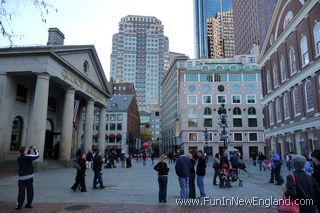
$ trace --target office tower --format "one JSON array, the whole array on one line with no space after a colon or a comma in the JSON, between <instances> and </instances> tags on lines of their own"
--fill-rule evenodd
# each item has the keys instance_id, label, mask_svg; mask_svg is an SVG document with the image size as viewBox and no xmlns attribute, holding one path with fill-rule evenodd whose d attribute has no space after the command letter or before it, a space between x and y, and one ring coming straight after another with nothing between
<instances>
[{"instance_id":1,"label":"office tower","mask_svg":"<svg viewBox=\"0 0 320 213\"><path fill-rule=\"evenodd\" d=\"M223 11L227 11L232 9L232 0L194 0L194 14L195 36L195 57L198 58L208 58L209 54L208 36L207 27L207 22L208 18L212 18L217 16L217 12L222 10Z\"/></svg>"},{"instance_id":2,"label":"office tower","mask_svg":"<svg viewBox=\"0 0 320 213\"><path fill-rule=\"evenodd\" d=\"M239 0L233 0L232 4L234 16L234 21L235 43L235 54L248 54L253 46L257 44L261 45L259 38L258 6L258 2L263 2L259 0L245 0L247 1Z\"/></svg>"},{"instance_id":3,"label":"office tower","mask_svg":"<svg viewBox=\"0 0 320 213\"><path fill-rule=\"evenodd\" d=\"M258 2L258 9L259 27L259 38L260 44L258 45L262 46L268 30L271 20L271 18L277 2L279 0L257 0Z\"/></svg>"},{"instance_id":4,"label":"office tower","mask_svg":"<svg viewBox=\"0 0 320 213\"><path fill-rule=\"evenodd\" d=\"M160 87L165 68L165 65L169 59L169 43L168 38L164 36L164 27L158 18L150 16L141 16L129 15L123 18L122 18L119 24L119 32L113 35L113 41L111 59L111 79L116 82L133 82L135 87L139 111L143 110L150 112L153 107L161 105L161 89Z\"/></svg>"},{"instance_id":5,"label":"office tower","mask_svg":"<svg viewBox=\"0 0 320 213\"><path fill-rule=\"evenodd\" d=\"M234 29L233 12L234 11L230 10L228 11L218 12L216 17L214 18L208 18L207 22L208 40L209 50L208 48L209 54L209 58L232 58L234 55L235 50L234 39Z\"/></svg>"}]
</instances>

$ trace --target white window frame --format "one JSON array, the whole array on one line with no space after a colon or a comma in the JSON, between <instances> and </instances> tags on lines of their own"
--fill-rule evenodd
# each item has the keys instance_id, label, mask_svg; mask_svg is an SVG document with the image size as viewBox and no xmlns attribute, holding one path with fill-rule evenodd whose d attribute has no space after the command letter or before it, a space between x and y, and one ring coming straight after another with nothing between
<instances>
[{"instance_id":1,"label":"white window frame","mask_svg":"<svg viewBox=\"0 0 320 213\"><path fill-rule=\"evenodd\" d=\"M196 105L197 103L197 95L188 95L187 98L187 104L190 105ZM189 101L189 97L196 97L196 102L194 103L190 103Z\"/></svg>"},{"instance_id":2,"label":"white window frame","mask_svg":"<svg viewBox=\"0 0 320 213\"><path fill-rule=\"evenodd\" d=\"M281 109L280 98L277 98L275 103L276 113L276 117L277 123L280 123L282 121L281 114L282 116Z\"/></svg>"},{"instance_id":3,"label":"white window frame","mask_svg":"<svg viewBox=\"0 0 320 213\"><path fill-rule=\"evenodd\" d=\"M274 88L277 88L279 86L279 82L278 69L277 65L274 63L273 66L272 70L273 76L273 80Z\"/></svg>"},{"instance_id":4,"label":"white window frame","mask_svg":"<svg viewBox=\"0 0 320 213\"><path fill-rule=\"evenodd\" d=\"M309 79L305 84L304 86L305 94L305 101L307 112L315 111L314 110L314 103L312 103L312 108L308 109L308 102L307 87L307 83L309 83L310 81L311 85L311 89L312 87L312 83ZM313 101L314 99L313 94L311 91L312 99Z\"/></svg>"},{"instance_id":5,"label":"white window frame","mask_svg":"<svg viewBox=\"0 0 320 213\"><path fill-rule=\"evenodd\" d=\"M283 56L282 56L280 60L280 64L281 78L281 83L285 82L287 80L286 71L286 62Z\"/></svg>"},{"instance_id":6,"label":"white window frame","mask_svg":"<svg viewBox=\"0 0 320 213\"><path fill-rule=\"evenodd\" d=\"M266 84L267 83L266 87L267 85L267 93L270 93L272 89L271 86L272 88L271 81L270 70L267 70L266 77L266 82L267 80Z\"/></svg>"},{"instance_id":7,"label":"white window frame","mask_svg":"<svg viewBox=\"0 0 320 213\"><path fill-rule=\"evenodd\" d=\"M246 104L256 104L257 103L257 99L255 94L247 94L246 97ZM248 96L254 96L255 98L255 103L249 103L248 100Z\"/></svg>"},{"instance_id":8,"label":"white window frame","mask_svg":"<svg viewBox=\"0 0 320 213\"><path fill-rule=\"evenodd\" d=\"M308 47L308 43L307 36L303 35L301 38L300 42L300 46L301 56L302 67L304 67L310 63L310 59Z\"/></svg>"},{"instance_id":9,"label":"white window frame","mask_svg":"<svg viewBox=\"0 0 320 213\"><path fill-rule=\"evenodd\" d=\"M251 142L258 142L258 132L249 132L247 133L248 137L248 141ZM257 138L256 136L257 140L253 141L255 140L250 140L250 134L256 134Z\"/></svg>"},{"instance_id":10,"label":"white window frame","mask_svg":"<svg viewBox=\"0 0 320 213\"><path fill-rule=\"evenodd\" d=\"M295 74L296 73L298 68L297 67L297 58L295 49L292 47L291 47L289 51L289 55L290 69L291 76ZM292 51L294 51L294 56L293 54L294 58L294 66L296 70L293 71L292 69L293 65L293 61L292 54L291 55Z\"/></svg>"},{"instance_id":11,"label":"white window frame","mask_svg":"<svg viewBox=\"0 0 320 213\"><path fill-rule=\"evenodd\" d=\"M231 100L232 104L241 104L242 102L241 94L232 94L231 96ZM238 96L240 97L240 103L234 103L233 101L233 97L235 97Z\"/></svg>"},{"instance_id":12,"label":"white window frame","mask_svg":"<svg viewBox=\"0 0 320 213\"><path fill-rule=\"evenodd\" d=\"M294 112L296 118L297 116L301 115L301 109L302 111L301 106L301 101L300 104L300 112L297 113L296 108L296 92L300 93L299 94L299 98L301 98L301 92L299 91L299 87L298 89L297 87L293 89L293 94L292 92L293 96L293 100Z\"/></svg>"},{"instance_id":13,"label":"white window frame","mask_svg":"<svg viewBox=\"0 0 320 213\"><path fill-rule=\"evenodd\" d=\"M284 109L283 113L285 120L291 119L290 118L290 113L289 102L289 98L288 94L284 94L283 99L283 109Z\"/></svg>"},{"instance_id":14,"label":"white window frame","mask_svg":"<svg viewBox=\"0 0 320 213\"><path fill-rule=\"evenodd\" d=\"M243 142L243 137L243 132L234 132L233 135L233 141L236 142ZM235 138L235 134L241 134L241 138L242 140L240 141L236 141Z\"/></svg>"},{"instance_id":15,"label":"white window frame","mask_svg":"<svg viewBox=\"0 0 320 213\"><path fill-rule=\"evenodd\" d=\"M188 142L198 142L199 141L198 138L198 133L196 132L188 132ZM194 141L190 141L190 136L189 138L190 134L196 134L197 139Z\"/></svg>"},{"instance_id":16,"label":"white window frame","mask_svg":"<svg viewBox=\"0 0 320 213\"><path fill-rule=\"evenodd\" d=\"M202 104L207 105L209 105L213 103L212 96L213 95L202 95ZM209 96L210 98L210 103L204 103L204 97L206 97Z\"/></svg>"},{"instance_id":17,"label":"white window frame","mask_svg":"<svg viewBox=\"0 0 320 213\"><path fill-rule=\"evenodd\" d=\"M217 95L217 104L227 104L227 96L225 95ZM219 103L219 96L223 96L225 99L225 103Z\"/></svg>"},{"instance_id":18,"label":"white window frame","mask_svg":"<svg viewBox=\"0 0 320 213\"><path fill-rule=\"evenodd\" d=\"M269 115L269 121L270 125L273 125L274 123L274 110L272 102L271 101L268 107Z\"/></svg>"},{"instance_id":19,"label":"white window frame","mask_svg":"<svg viewBox=\"0 0 320 213\"><path fill-rule=\"evenodd\" d=\"M318 21L315 25L313 31L314 40L315 44L316 57L320 56L320 22ZM318 47L317 44L319 45L319 49L316 47ZM315 31L318 30L317 32Z\"/></svg>"}]
</instances>

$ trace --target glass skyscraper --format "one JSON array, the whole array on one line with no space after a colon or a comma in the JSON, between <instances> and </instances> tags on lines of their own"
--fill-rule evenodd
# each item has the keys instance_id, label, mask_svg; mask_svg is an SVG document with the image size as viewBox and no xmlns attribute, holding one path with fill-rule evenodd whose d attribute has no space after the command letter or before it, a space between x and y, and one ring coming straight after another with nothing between
<instances>
[{"instance_id":1,"label":"glass skyscraper","mask_svg":"<svg viewBox=\"0 0 320 213\"><path fill-rule=\"evenodd\" d=\"M164 34L164 27L158 18L150 16L136 16L130 15L121 19L119 26L119 32L113 35L113 39L111 59L111 79L116 82L132 82L135 87L139 111L143 110L149 112L155 107L159 107L161 103L161 83L165 70L165 65L169 59L169 43L168 39Z\"/></svg>"},{"instance_id":2,"label":"glass skyscraper","mask_svg":"<svg viewBox=\"0 0 320 213\"><path fill-rule=\"evenodd\" d=\"M195 35L195 57L198 58L204 58L202 57L208 58L209 53L208 49L209 47L208 43L207 20L209 18L216 17L218 11L220 11L222 5L222 11L232 10L232 0L194 0L194 13Z\"/></svg>"}]
</instances>

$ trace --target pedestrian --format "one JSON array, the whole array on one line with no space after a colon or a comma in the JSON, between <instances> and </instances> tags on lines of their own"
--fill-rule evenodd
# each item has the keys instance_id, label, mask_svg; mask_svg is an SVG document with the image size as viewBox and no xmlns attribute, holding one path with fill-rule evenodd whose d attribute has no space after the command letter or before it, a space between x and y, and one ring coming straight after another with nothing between
<instances>
[{"instance_id":1,"label":"pedestrian","mask_svg":"<svg viewBox=\"0 0 320 213\"><path fill-rule=\"evenodd\" d=\"M71 188L75 192L80 184L80 188L81 192L86 192L85 178L86 166L86 156L87 155L83 154L81 155L80 155L76 161L76 162L79 166L79 169L77 169L77 173L76 175L75 182Z\"/></svg>"},{"instance_id":2,"label":"pedestrian","mask_svg":"<svg viewBox=\"0 0 320 213\"><path fill-rule=\"evenodd\" d=\"M316 181L319 187L320 187L320 150L318 149L319 150L314 150L311 154L312 159L314 167L313 171L312 176Z\"/></svg>"},{"instance_id":3,"label":"pedestrian","mask_svg":"<svg viewBox=\"0 0 320 213\"><path fill-rule=\"evenodd\" d=\"M123 153L121 153L120 158L121 164L121 168L125 168L125 159L126 161L125 154Z\"/></svg>"},{"instance_id":4,"label":"pedestrian","mask_svg":"<svg viewBox=\"0 0 320 213\"><path fill-rule=\"evenodd\" d=\"M154 165L154 159L155 157L153 152L152 152L150 157L152 162L152 165Z\"/></svg>"},{"instance_id":5,"label":"pedestrian","mask_svg":"<svg viewBox=\"0 0 320 213\"><path fill-rule=\"evenodd\" d=\"M86 156L86 163L87 169L91 169L92 168L92 164L93 156L92 152L89 150Z\"/></svg>"},{"instance_id":6,"label":"pedestrian","mask_svg":"<svg viewBox=\"0 0 320 213\"><path fill-rule=\"evenodd\" d=\"M219 187L222 188L227 187L231 187L229 172L229 170L230 166L228 158L228 152L226 148L225 147L222 151L222 154L220 158L220 168L221 174L220 183Z\"/></svg>"},{"instance_id":7,"label":"pedestrian","mask_svg":"<svg viewBox=\"0 0 320 213\"><path fill-rule=\"evenodd\" d=\"M131 168L132 167L131 156L132 155L128 154L126 160L126 168Z\"/></svg>"},{"instance_id":8,"label":"pedestrian","mask_svg":"<svg viewBox=\"0 0 320 213\"><path fill-rule=\"evenodd\" d=\"M285 182L284 181L281 175L281 165L282 165L280 157L275 151L272 156L272 163L271 178L269 182L272 183L274 182L275 179L276 183L275 185L281 185ZM274 175L274 180L273 179L272 174L272 170Z\"/></svg>"},{"instance_id":9,"label":"pedestrian","mask_svg":"<svg viewBox=\"0 0 320 213\"><path fill-rule=\"evenodd\" d=\"M196 162L193 157L192 154L188 152L186 155L190 160L191 162L192 167L191 165L191 167L189 181L189 198L194 199L196 198L195 180L196 173L195 170L195 166Z\"/></svg>"},{"instance_id":10,"label":"pedestrian","mask_svg":"<svg viewBox=\"0 0 320 213\"><path fill-rule=\"evenodd\" d=\"M185 150L181 149L179 158L176 159L175 170L178 177L180 188L180 198L183 199L188 199L189 195L189 181L190 173L192 165L190 159L184 155L184 151Z\"/></svg>"},{"instance_id":11,"label":"pedestrian","mask_svg":"<svg viewBox=\"0 0 320 213\"><path fill-rule=\"evenodd\" d=\"M204 178L206 174L206 157L201 149L197 151L198 161L196 170L197 178L197 185L199 189L200 193L200 198L202 197L206 197L206 195L204 185Z\"/></svg>"},{"instance_id":12,"label":"pedestrian","mask_svg":"<svg viewBox=\"0 0 320 213\"><path fill-rule=\"evenodd\" d=\"M265 158L264 154L260 151L258 154L258 159L259 169L261 172L263 167L264 172L266 170L265 163L263 163L265 159Z\"/></svg>"},{"instance_id":13,"label":"pedestrian","mask_svg":"<svg viewBox=\"0 0 320 213\"><path fill-rule=\"evenodd\" d=\"M167 201L166 199L167 195L167 191L168 175L169 169L167 166L166 159L167 161L167 156L164 154L162 154L158 163L154 166L154 171L155 169L158 173L159 192L159 202L162 203L166 203Z\"/></svg>"},{"instance_id":14,"label":"pedestrian","mask_svg":"<svg viewBox=\"0 0 320 213\"><path fill-rule=\"evenodd\" d=\"M99 185L100 189L104 189L106 187L103 185L102 172L102 168L103 160L101 156L101 152L100 150L96 150L93 160L93 169L94 173L93 184L93 189L97 189L97 183L99 183Z\"/></svg>"},{"instance_id":15,"label":"pedestrian","mask_svg":"<svg viewBox=\"0 0 320 213\"><path fill-rule=\"evenodd\" d=\"M19 187L16 209L21 209L25 199L25 190L27 193L27 203L24 208L33 208L32 203L34 195L33 184L33 167L32 162L38 158L39 158L39 153L35 146L33 144L28 150L28 148L24 146L19 148L20 155L17 159L18 163L18 189Z\"/></svg>"},{"instance_id":16,"label":"pedestrian","mask_svg":"<svg viewBox=\"0 0 320 213\"><path fill-rule=\"evenodd\" d=\"M172 164L173 162L173 153L171 151L168 155L169 160L169 164Z\"/></svg>"},{"instance_id":17,"label":"pedestrian","mask_svg":"<svg viewBox=\"0 0 320 213\"><path fill-rule=\"evenodd\" d=\"M285 158L286 162L286 166L289 172L290 170L291 172L291 161L292 155L290 153L286 153Z\"/></svg>"},{"instance_id":18,"label":"pedestrian","mask_svg":"<svg viewBox=\"0 0 320 213\"><path fill-rule=\"evenodd\" d=\"M310 176L304 171L304 166L306 162L306 158L301 155L296 155L292 157L292 165L294 169L293 174L286 177L286 183L284 191L285 198L294 198L299 201L305 201L303 205L299 205L300 213L317 213L317 205L319 205L320 197L320 191L317 182ZM307 199L313 202L306 202Z\"/></svg>"},{"instance_id":19,"label":"pedestrian","mask_svg":"<svg viewBox=\"0 0 320 213\"><path fill-rule=\"evenodd\" d=\"M59 158L60 143L59 140L54 146L54 160L58 160Z\"/></svg>"},{"instance_id":20,"label":"pedestrian","mask_svg":"<svg viewBox=\"0 0 320 213\"><path fill-rule=\"evenodd\" d=\"M147 156L146 152L143 152L142 158L143 160L143 166L146 166L146 162Z\"/></svg>"},{"instance_id":21,"label":"pedestrian","mask_svg":"<svg viewBox=\"0 0 320 213\"><path fill-rule=\"evenodd\" d=\"M214 172L213 183L214 186L217 186L217 182L216 180L218 176L219 179L219 184L220 182L220 165L219 167L220 163L220 154L218 153L216 153L215 156L213 163Z\"/></svg>"}]
</instances>

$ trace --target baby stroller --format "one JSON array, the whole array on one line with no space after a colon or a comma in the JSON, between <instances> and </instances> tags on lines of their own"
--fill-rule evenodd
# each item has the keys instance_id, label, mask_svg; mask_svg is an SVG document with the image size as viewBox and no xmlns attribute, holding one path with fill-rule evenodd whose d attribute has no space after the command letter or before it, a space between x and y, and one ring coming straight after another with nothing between
<instances>
[{"instance_id":1,"label":"baby stroller","mask_svg":"<svg viewBox=\"0 0 320 213\"><path fill-rule=\"evenodd\" d=\"M239 177L238 173L237 168L231 168L229 169L230 181L233 182L239 181L238 185L241 187L242 187L243 183L243 182Z\"/></svg>"}]
</instances>

